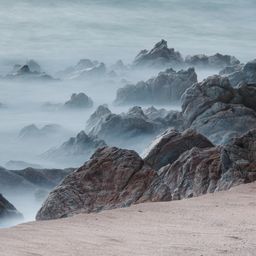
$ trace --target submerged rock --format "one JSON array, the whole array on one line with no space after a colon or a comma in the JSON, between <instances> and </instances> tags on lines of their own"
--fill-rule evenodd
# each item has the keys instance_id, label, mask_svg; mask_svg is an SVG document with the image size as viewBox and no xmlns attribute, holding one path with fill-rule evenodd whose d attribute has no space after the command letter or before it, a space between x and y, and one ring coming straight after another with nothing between
<instances>
[{"instance_id":1,"label":"submerged rock","mask_svg":"<svg viewBox=\"0 0 256 256\"><path fill-rule=\"evenodd\" d=\"M202 68L208 68L219 69L224 68L228 66L238 65L240 62L238 59L233 56L227 55L223 55L219 53L214 54L216 55L209 56L202 54L200 54L192 56L187 56L185 60L185 63L190 66Z\"/></svg>"},{"instance_id":2,"label":"submerged rock","mask_svg":"<svg viewBox=\"0 0 256 256\"><path fill-rule=\"evenodd\" d=\"M183 59L180 53L175 51L173 48L168 48L167 41L166 41L162 39L161 41L156 44L155 45L150 51L146 50L142 50L136 57L133 63L134 67L149 67L153 68L170 66L174 67L179 66L183 64Z\"/></svg>"},{"instance_id":3,"label":"submerged rock","mask_svg":"<svg viewBox=\"0 0 256 256\"><path fill-rule=\"evenodd\" d=\"M51 136L54 136L62 132L63 132L63 130L61 126L57 124L50 124L46 125L41 128L39 128L34 124L33 124L23 127L19 133L19 138L22 139L38 139Z\"/></svg>"},{"instance_id":4,"label":"submerged rock","mask_svg":"<svg viewBox=\"0 0 256 256\"><path fill-rule=\"evenodd\" d=\"M209 139L215 144L222 144L228 142L233 137L239 136L251 129L256 128L256 115L254 102L256 101L254 89L247 85L244 85L244 88L236 89L232 87L228 79L228 78L217 76L212 76L200 83L196 83L185 92L182 97L182 111L186 126L194 129L201 133Z\"/></svg>"},{"instance_id":5,"label":"submerged rock","mask_svg":"<svg viewBox=\"0 0 256 256\"><path fill-rule=\"evenodd\" d=\"M187 70L182 70L177 72L172 69L168 69L164 72L160 72L156 78L152 78L145 82L142 81L134 85L129 84L122 88L118 89L116 98L115 103L119 105L130 104L176 104L179 102L182 95L191 85L197 82L197 75L192 67Z\"/></svg>"},{"instance_id":6,"label":"submerged rock","mask_svg":"<svg viewBox=\"0 0 256 256\"><path fill-rule=\"evenodd\" d=\"M23 215L19 212L18 211L1 193L0 195L0 224L3 220L8 219L19 219L23 218Z\"/></svg>"},{"instance_id":7,"label":"submerged rock","mask_svg":"<svg viewBox=\"0 0 256 256\"><path fill-rule=\"evenodd\" d=\"M39 64L33 60L29 60L25 65L15 65L13 68L12 72L5 77L6 79L19 80L17 79L26 80L35 80L49 81L53 81L57 80L55 79L46 73L41 71L41 68Z\"/></svg>"},{"instance_id":8,"label":"submerged rock","mask_svg":"<svg viewBox=\"0 0 256 256\"><path fill-rule=\"evenodd\" d=\"M98 78L103 77L106 73L106 67L104 63L100 63L97 61L93 61L89 59L81 59L74 67L70 67L64 70L57 73L57 76L64 79L73 79Z\"/></svg>"},{"instance_id":9,"label":"submerged rock","mask_svg":"<svg viewBox=\"0 0 256 256\"><path fill-rule=\"evenodd\" d=\"M100 147L106 146L106 143L102 140L99 139L95 136L91 136L87 135L84 131L82 131L75 137L71 138L60 146L56 148L53 148L49 150L42 155L43 158L56 162L65 163L69 163L67 164L72 165L79 166L80 165L90 158L90 157L94 152L94 151Z\"/></svg>"},{"instance_id":10,"label":"submerged rock","mask_svg":"<svg viewBox=\"0 0 256 256\"><path fill-rule=\"evenodd\" d=\"M85 94L83 93L77 93L79 94L73 93L70 99L64 105L65 107L70 108L91 108L93 106L93 102L92 99Z\"/></svg>"}]
</instances>

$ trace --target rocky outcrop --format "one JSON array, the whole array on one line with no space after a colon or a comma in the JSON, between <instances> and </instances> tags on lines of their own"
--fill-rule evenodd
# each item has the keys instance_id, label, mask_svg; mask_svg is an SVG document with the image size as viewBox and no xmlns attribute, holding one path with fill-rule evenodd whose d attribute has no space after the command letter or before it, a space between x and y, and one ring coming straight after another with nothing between
<instances>
[{"instance_id":1,"label":"rocky outcrop","mask_svg":"<svg viewBox=\"0 0 256 256\"><path fill-rule=\"evenodd\" d=\"M152 168L145 164L138 154L133 151L119 149L114 147L110 148L105 147L97 150L87 163L65 178L63 182L52 191L35 218L38 220L55 219L69 216L76 213L83 212L90 213L120 207L126 207L132 204L150 201L170 200L167 186L161 184L156 173Z\"/></svg>"},{"instance_id":2,"label":"rocky outcrop","mask_svg":"<svg viewBox=\"0 0 256 256\"><path fill-rule=\"evenodd\" d=\"M189 66L197 67L202 68L220 69L224 68L228 66L238 65L240 62L238 59L233 56L227 55L223 55L219 53L214 54L216 55L209 56L202 54L200 54L192 56L187 56L185 60L185 63Z\"/></svg>"},{"instance_id":3,"label":"rocky outcrop","mask_svg":"<svg viewBox=\"0 0 256 256\"><path fill-rule=\"evenodd\" d=\"M89 79L95 78L99 78L105 75L106 73L106 67L104 63L101 63L97 61L93 61L89 59L81 59L74 67L70 67L64 70L57 73L57 76L63 79L80 79L91 78Z\"/></svg>"},{"instance_id":4,"label":"rocky outcrop","mask_svg":"<svg viewBox=\"0 0 256 256\"><path fill-rule=\"evenodd\" d=\"M221 71L220 74L226 77L230 80L231 85L234 87L238 87L241 83L244 84L252 85L256 86L256 60L254 60L249 62L244 65L235 66L228 69L227 68Z\"/></svg>"},{"instance_id":5,"label":"rocky outcrop","mask_svg":"<svg viewBox=\"0 0 256 256\"><path fill-rule=\"evenodd\" d=\"M188 70L182 70L177 72L172 69L168 69L164 72L160 72L156 78L152 78L145 82L142 81L134 85L129 84L122 88L118 89L116 98L115 103L119 105L130 104L175 104L180 101L181 95L193 84L197 82L197 76L193 68L189 68Z\"/></svg>"},{"instance_id":6,"label":"rocky outcrop","mask_svg":"<svg viewBox=\"0 0 256 256\"><path fill-rule=\"evenodd\" d=\"M196 83L185 92L182 97L182 111L186 127L191 127L208 138L215 144L222 144L228 142L232 138L240 135L256 127L255 96L255 90L251 86L245 85L239 89L236 89L232 87L227 77L212 76L200 83Z\"/></svg>"},{"instance_id":7,"label":"rocky outcrop","mask_svg":"<svg viewBox=\"0 0 256 256\"><path fill-rule=\"evenodd\" d=\"M4 192L10 195L14 195L18 193L34 193L37 189L42 188L47 190L51 189L55 186L69 173L74 170L72 169L40 169L28 168L21 170L8 170L0 167L0 192Z\"/></svg>"},{"instance_id":8,"label":"rocky outcrop","mask_svg":"<svg viewBox=\"0 0 256 256\"><path fill-rule=\"evenodd\" d=\"M256 145L256 130L252 130L240 137L233 140L232 142L225 146L206 148L194 148L181 154L179 158L174 162L166 166L159 170L160 175L163 181L170 189L173 199L179 199L197 196L222 190L226 190L233 186L245 183L256 181L256 157L255 153Z\"/></svg>"},{"instance_id":9,"label":"rocky outcrop","mask_svg":"<svg viewBox=\"0 0 256 256\"><path fill-rule=\"evenodd\" d=\"M83 93L77 93L79 94L73 93L70 99L64 105L64 107L69 108L91 108L93 106L93 102L92 99L85 94Z\"/></svg>"},{"instance_id":10,"label":"rocky outcrop","mask_svg":"<svg viewBox=\"0 0 256 256\"><path fill-rule=\"evenodd\" d=\"M182 117L180 113L176 111L170 111L158 110L154 108L143 109L140 107L134 107L130 109L127 113L117 114L112 113L106 106L99 106L97 110L91 116L87 122L86 132L87 130L89 135L96 136L106 141L107 144L115 143L115 145L123 145L123 141L127 146L127 143L136 141L138 137L144 136L148 136L150 137L149 141L158 133L164 130L168 127L173 127L182 130L183 126L183 121Z\"/></svg>"},{"instance_id":11,"label":"rocky outcrop","mask_svg":"<svg viewBox=\"0 0 256 256\"><path fill-rule=\"evenodd\" d=\"M8 74L5 78L7 79L18 80L35 80L49 81L53 81L57 80L55 79L46 73L41 71L41 68L39 64L33 60L29 60L25 65L15 65L13 68L12 72Z\"/></svg>"},{"instance_id":12,"label":"rocky outcrop","mask_svg":"<svg viewBox=\"0 0 256 256\"><path fill-rule=\"evenodd\" d=\"M174 155L169 154L164 149L168 147L168 141L164 142L164 136L158 144L159 149L151 152L151 158L144 162L134 151L105 147L97 150L90 160L77 170L66 177L61 184L52 191L37 214L37 220L43 220L61 218L83 212L88 213L111 209L119 207L126 207L136 203L159 201L174 200L192 197L227 189L243 183L256 181L256 129L255 129L235 139L227 145L214 147L209 141L201 135L191 131L187 131L182 134L176 135L178 143L172 144L179 150L182 144L185 150L180 150L180 154ZM169 163L157 171L148 163L152 159L154 160L159 159L162 164ZM166 153L169 160L165 159ZM196 135L197 139L193 140ZM186 145L187 142L191 147Z\"/></svg>"},{"instance_id":13,"label":"rocky outcrop","mask_svg":"<svg viewBox=\"0 0 256 256\"><path fill-rule=\"evenodd\" d=\"M95 136L91 136L87 135L84 131L81 131L76 137L72 137L67 141L63 143L60 147L50 149L42 155L43 158L49 160L56 162L64 163L69 165L72 166L78 166L80 165L90 158L90 157L94 152L94 151L100 147L106 146L106 143L102 140L99 139Z\"/></svg>"},{"instance_id":14,"label":"rocky outcrop","mask_svg":"<svg viewBox=\"0 0 256 256\"><path fill-rule=\"evenodd\" d=\"M0 196L0 224L3 220L8 219L20 219L24 217L22 215L1 193Z\"/></svg>"},{"instance_id":15,"label":"rocky outcrop","mask_svg":"<svg viewBox=\"0 0 256 256\"><path fill-rule=\"evenodd\" d=\"M180 53L175 51L173 48L168 48L167 41L163 40L162 40L156 44L155 45L150 51L146 50L142 50L136 57L133 63L134 67L147 67L154 68L170 66L174 67L181 66L183 63L183 59Z\"/></svg>"},{"instance_id":16,"label":"rocky outcrop","mask_svg":"<svg viewBox=\"0 0 256 256\"><path fill-rule=\"evenodd\" d=\"M200 134L190 129L185 131L181 133L173 129L169 129L157 137L146 150L144 153L144 160L151 166L156 170L158 170L165 165L173 163L181 154L193 148L193 147L204 148L215 147L210 141Z\"/></svg>"}]
</instances>

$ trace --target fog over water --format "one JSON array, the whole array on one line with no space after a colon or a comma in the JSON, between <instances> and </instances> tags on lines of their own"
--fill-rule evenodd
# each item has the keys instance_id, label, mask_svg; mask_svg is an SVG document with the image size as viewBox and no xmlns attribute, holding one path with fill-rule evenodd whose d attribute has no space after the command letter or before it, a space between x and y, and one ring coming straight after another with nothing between
<instances>
[{"instance_id":1,"label":"fog over water","mask_svg":"<svg viewBox=\"0 0 256 256\"><path fill-rule=\"evenodd\" d=\"M121 58L125 64L130 64L141 49L151 49L154 44L163 38L168 41L168 45L179 51L184 55L201 53L210 54L220 53L234 55L243 62L256 58L256 0L250 0L143 0L128 0L47 0L43 1L35 0L0 0L0 75L4 76L11 71L14 64L23 64L30 59L36 60L41 66L44 71L51 75L56 76L56 72L75 65L80 59L87 58L101 61L109 65L114 63ZM107 79L103 80L62 80L50 82L36 81L12 81L0 79L0 101L4 106L0 111L1 120L0 131L0 166L4 166L10 160L18 160L38 164L44 167L71 167L67 165L61 166L43 160L38 156L50 148L59 145L85 128L86 122L98 105L106 103L114 113L120 113L127 110L132 106L118 107L112 105L116 95L116 90L124 85L118 80ZM39 127L49 124L58 124L64 129L61 133L51 138L34 141L22 141L17 137L21 129L33 123ZM76 110L49 109L41 107L46 103L62 104L70 98L71 94L84 92L94 100L93 108L86 110ZM28 203L29 197L22 198L11 195L10 199L24 215L26 220L32 220L41 202L34 202ZM125 78L134 83L142 79L146 80L157 73L152 71L130 74ZM200 81L215 71L198 71L198 77ZM143 145L139 143L133 147L140 149ZM171 108L180 109L180 106L176 106Z\"/></svg>"}]
</instances>

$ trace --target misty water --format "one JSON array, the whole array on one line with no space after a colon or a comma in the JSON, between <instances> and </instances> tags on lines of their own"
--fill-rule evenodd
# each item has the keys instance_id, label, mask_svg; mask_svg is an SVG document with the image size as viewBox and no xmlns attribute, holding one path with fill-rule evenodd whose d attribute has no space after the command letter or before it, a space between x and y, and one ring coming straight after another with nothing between
<instances>
[{"instance_id":1,"label":"misty water","mask_svg":"<svg viewBox=\"0 0 256 256\"><path fill-rule=\"evenodd\" d=\"M25 63L29 59L33 59L40 63L44 71L55 77L57 72L70 66L74 66L80 59L87 58L98 60L110 65L121 59L129 65L141 49L151 49L154 44L163 38L168 41L169 47L173 47L184 55L201 53L210 54L220 53L234 55L243 62L253 59L256 54L256 17L255 13L256 1L252 0L216 0L212 1L196 0L149 0L145 1L135 0L126 1L116 0L48 0L42 1L22 0L0 0L0 74L4 76L12 70L13 65ZM61 80L52 82L34 81L14 81L0 80L0 101L4 106L0 111L1 118L0 133L0 165L4 167L9 160L25 161L49 168L70 166L62 166L43 160L39 156L50 148L59 145L85 128L86 121L99 104L107 104L114 113L119 113L127 110L132 106L118 107L113 105L117 89L123 86L120 79L100 79L98 80ZM49 139L29 141L21 141L18 136L21 129L30 124L35 124L39 127L49 124L58 124L63 128L63 132ZM70 98L71 94L83 92L93 99L94 105L92 109L82 110L49 109L42 107L46 103L62 104ZM20 196L15 197L15 193L9 196L10 201L23 213L26 221L33 220L38 209L42 202L35 201L31 196ZM158 73L151 71L129 74L127 78L131 83L147 79ZM198 71L199 81L216 71ZM138 145L134 145L134 149L139 149L140 141ZM168 107L178 109L179 106Z\"/></svg>"}]
</instances>

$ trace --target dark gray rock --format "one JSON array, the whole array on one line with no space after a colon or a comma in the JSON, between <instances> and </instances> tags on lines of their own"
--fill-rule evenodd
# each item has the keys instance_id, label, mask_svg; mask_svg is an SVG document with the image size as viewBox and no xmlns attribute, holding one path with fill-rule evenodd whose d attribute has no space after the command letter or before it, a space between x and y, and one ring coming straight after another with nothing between
<instances>
[{"instance_id":1,"label":"dark gray rock","mask_svg":"<svg viewBox=\"0 0 256 256\"><path fill-rule=\"evenodd\" d=\"M175 51L173 48L168 48L167 41L163 40L162 40L156 44L150 51L146 50L142 50L136 57L133 63L134 67L146 67L155 68L171 66L174 67L181 66L183 63L183 59L180 53Z\"/></svg>"},{"instance_id":2,"label":"dark gray rock","mask_svg":"<svg viewBox=\"0 0 256 256\"><path fill-rule=\"evenodd\" d=\"M182 97L182 111L186 126L194 129L201 133L216 144L222 144L228 142L233 137L241 135L251 129L256 128L256 113L254 110L255 105L254 103L256 99L254 89L252 89L247 85L239 90L232 87L227 77L212 76L200 83L196 83L185 92Z\"/></svg>"},{"instance_id":3,"label":"dark gray rock","mask_svg":"<svg viewBox=\"0 0 256 256\"><path fill-rule=\"evenodd\" d=\"M95 136L89 136L83 131L82 131L75 137L71 138L60 146L56 148L53 148L49 150L42 155L43 158L49 160L56 162L65 163L69 165L70 166L78 166L87 161L94 152L94 151L100 147L106 146L106 143L102 140L99 139Z\"/></svg>"},{"instance_id":4,"label":"dark gray rock","mask_svg":"<svg viewBox=\"0 0 256 256\"><path fill-rule=\"evenodd\" d=\"M254 60L249 62L244 65L235 66L232 70L232 68L228 70L226 69L221 71L220 74L229 78L230 82L233 87L238 87L241 83L243 84L245 83L249 85L256 85L256 60Z\"/></svg>"},{"instance_id":5,"label":"dark gray rock","mask_svg":"<svg viewBox=\"0 0 256 256\"><path fill-rule=\"evenodd\" d=\"M64 107L71 108L91 108L93 106L93 102L92 99L85 94L83 93L77 93L79 94L74 93L71 97L64 105Z\"/></svg>"},{"instance_id":6,"label":"dark gray rock","mask_svg":"<svg viewBox=\"0 0 256 256\"><path fill-rule=\"evenodd\" d=\"M3 220L8 219L22 219L23 217L22 215L1 193L0 195L0 224Z\"/></svg>"},{"instance_id":7,"label":"dark gray rock","mask_svg":"<svg viewBox=\"0 0 256 256\"><path fill-rule=\"evenodd\" d=\"M237 65L241 62L233 56L227 55L223 55L219 53L214 54L216 55L209 56L202 54L200 54L192 56L187 56L185 60L185 63L190 66L202 68L220 69L229 66Z\"/></svg>"},{"instance_id":8,"label":"dark gray rock","mask_svg":"<svg viewBox=\"0 0 256 256\"><path fill-rule=\"evenodd\" d=\"M180 100L182 94L193 84L197 82L197 76L193 68L189 68L188 70L182 70L177 72L172 69L168 69L164 72L160 72L156 78L152 78L145 82L142 81L134 85L129 84L122 88L118 89L116 98L115 103L119 105L132 104L177 104Z\"/></svg>"}]
</instances>

